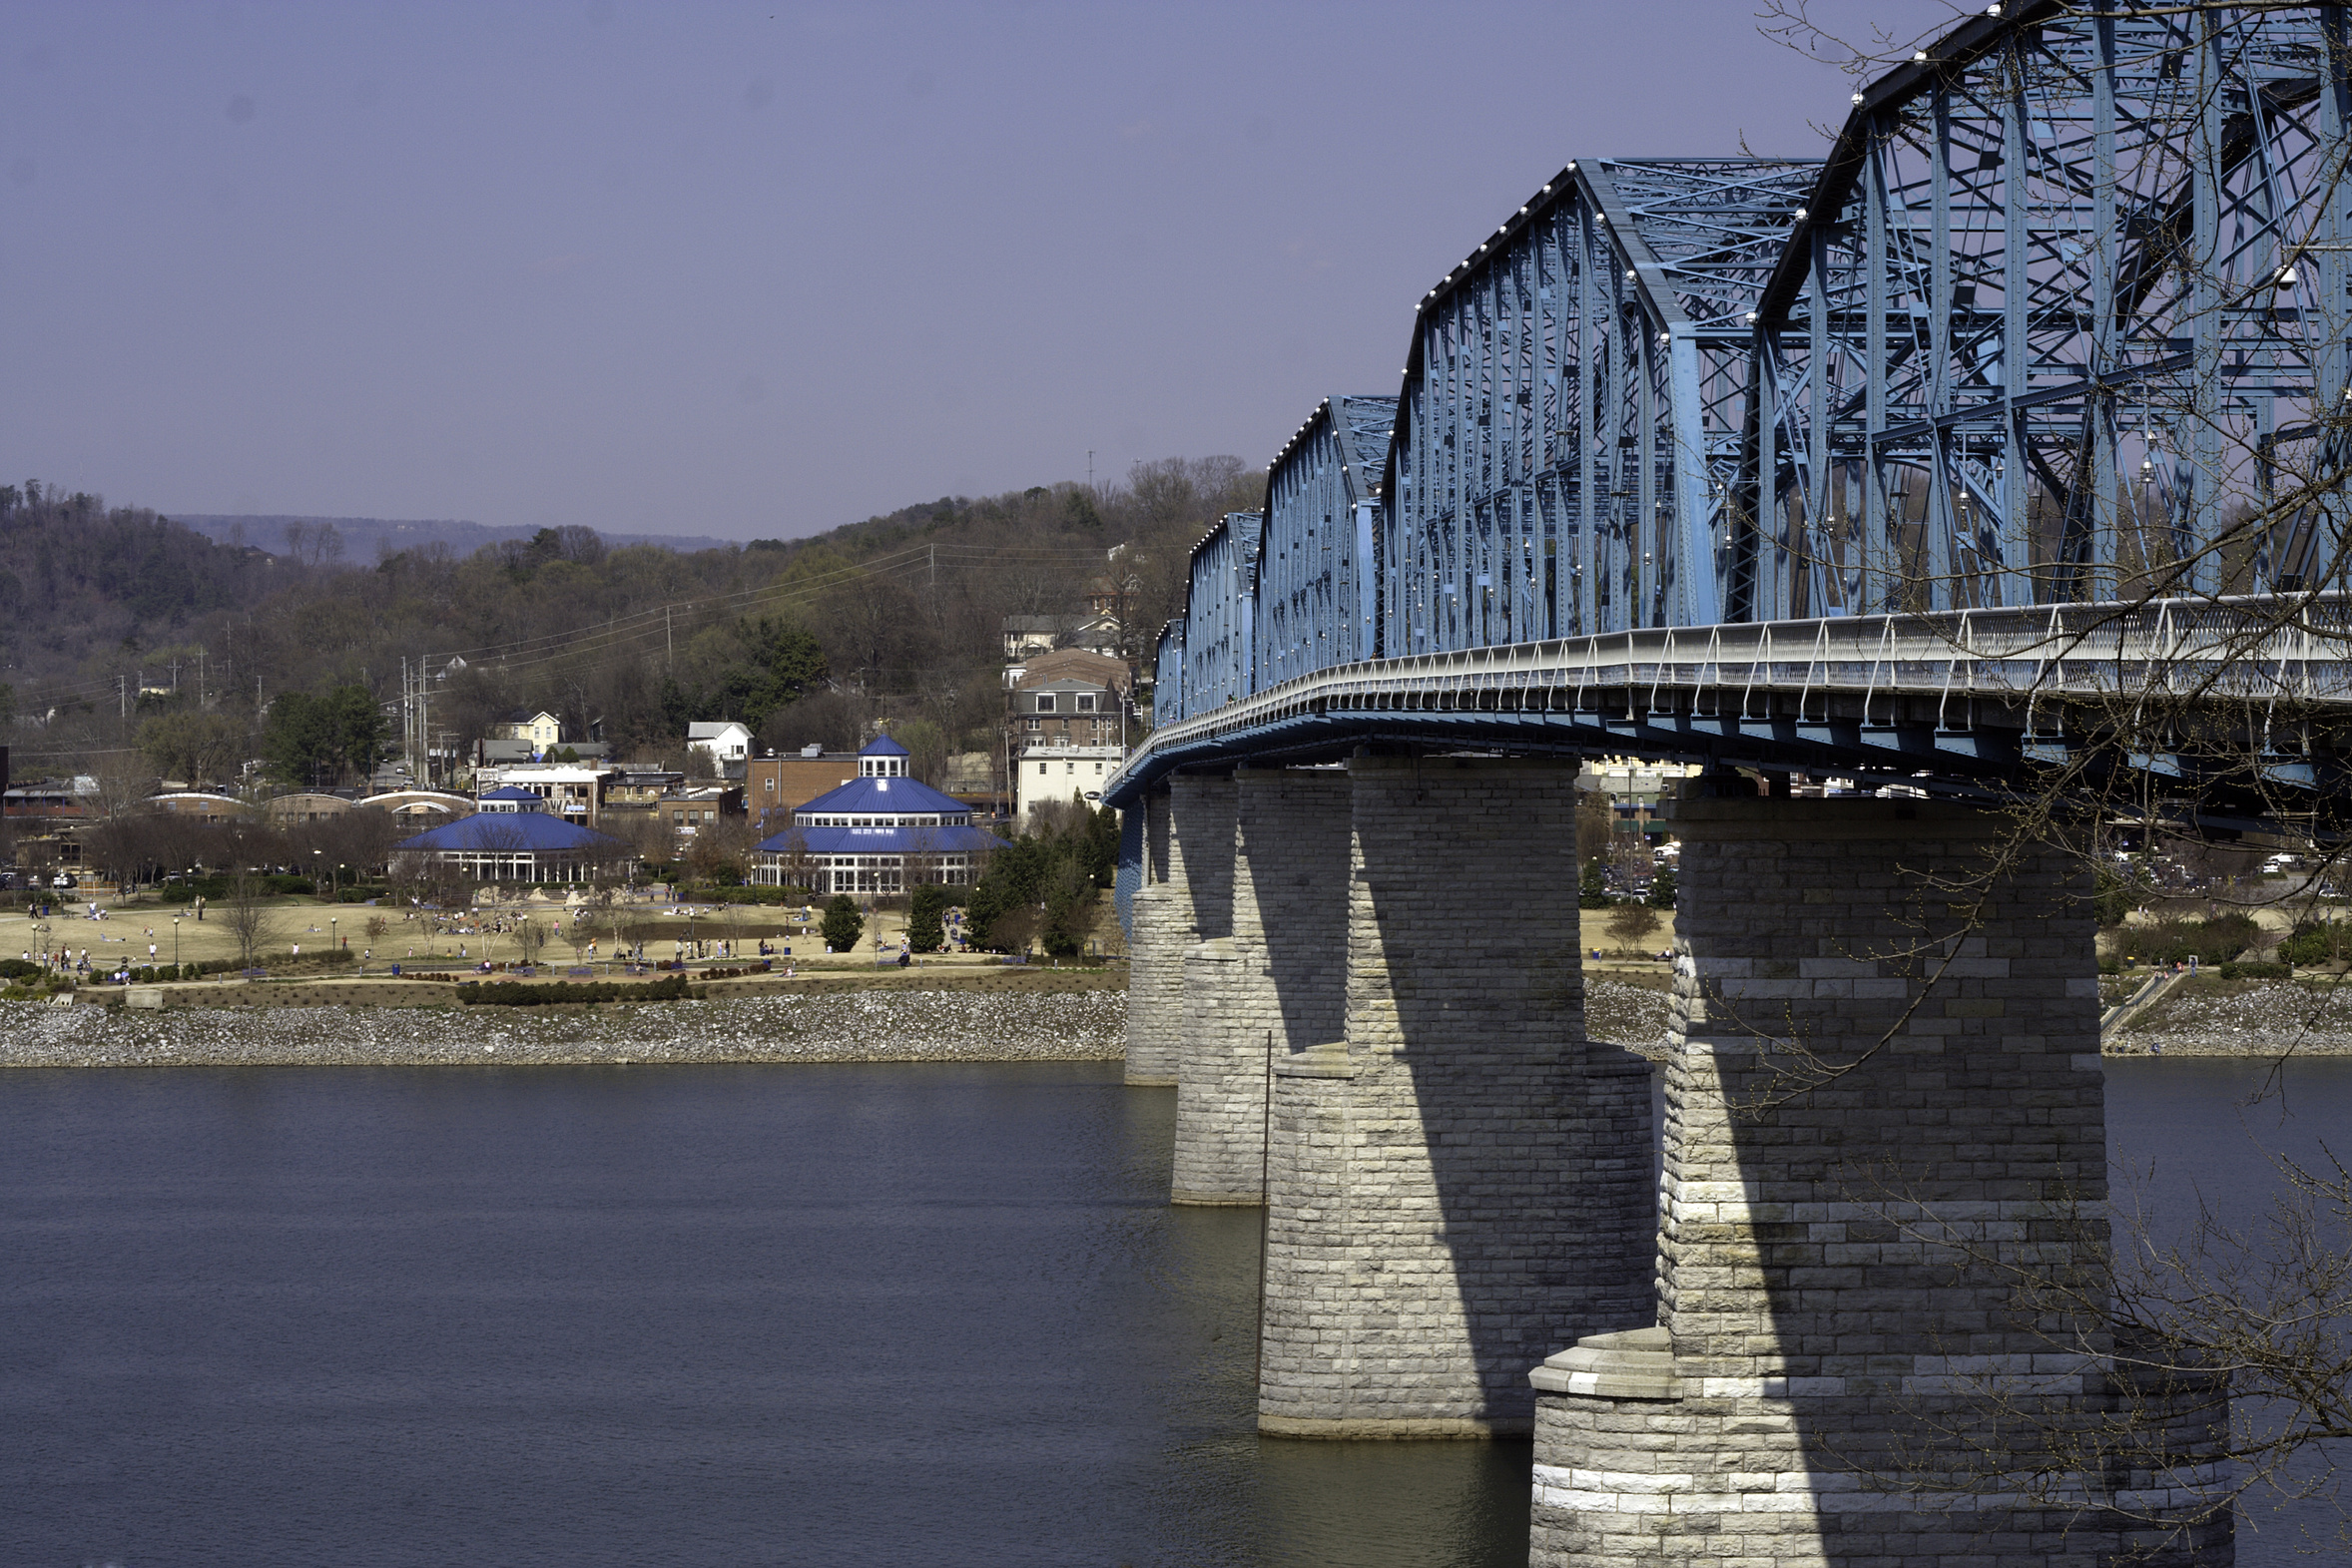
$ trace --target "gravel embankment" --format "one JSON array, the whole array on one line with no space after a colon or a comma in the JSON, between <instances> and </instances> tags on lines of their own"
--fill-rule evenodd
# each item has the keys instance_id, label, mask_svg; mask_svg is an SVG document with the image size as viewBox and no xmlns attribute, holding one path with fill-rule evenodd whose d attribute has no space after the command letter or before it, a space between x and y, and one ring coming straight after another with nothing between
<instances>
[{"instance_id":1,"label":"gravel embankment","mask_svg":"<svg viewBox=\"0 0 2352 1568\"><path fill-rule=\"evenodd\" d=\"M1653 1060L1663 1058L1671 997L1666 991L1595 977L1586 982L1586 1031L1589 1038L1616 1043Z\"/></svg>"},{"instance_id":2,"label":"gravel embankment","mask_svg":"<svg viewBox=\"0 0 2352 1568\"><path fill-rule=\"evenodd\" d=\"M474 1065L782 1061L916 1061L1119 1060L1124 1054L1126 994L1116 989L1055 993L883 990L565 1009L340 1007L194 1009L135 1012L116 1007L0 1003L0 1067L215 1065ZM2253 983L2220 992L2177 995L2105 1045L2108 1054L2203 1056L2352 1053L2352 986ZM1586 985L1587 1033L1655 1058L1662 1055L1670 998L1662 991L1597 977Z\"/></svg>"},{"instance_id":3,"label":"gravel embankment","mask_svg":"<svg viewBox=\"0 0 2352 1568\"><path fill-rule=\"evenodd\" d=\"M2108 1055L2148 1055L2158 1046L2164 1055L2224 1056L2317 1055L2352 1054L2352 987L2331 982L2301 983L2275 981L2229 985L2217 992L2191 988L2169 998L2104 1043Z\"/></svg>"},{"instance_id":4,"label":"gravel embankment","mask_svg":"<svg viewBox=\"0 0 2352 1568\"><path fill-rule=\"evenodd\" d=\"M721 1062L1115 1060L1124 1057L1125 993L1118 991L1023 994L907 990L827 995L736 998L576 1009L331 1007L133 1012L111 1007L0 1003L0 1067L617 1064Z\"/></svg>"},{"instance_id":5,"label":"gravel embankment","mask_svg":"<svg viewBox=\"0 0 2352 1568\"><path fill-rule=\"evenodd\" d=\"M2189 991L2172 997L2103 1045L2108 1055L2160 1054L2174 1056L2269 1056L2291 1051L2306 1055L2352 1054L2352 977L2341 983L2253 982L2234 984L2224 993ZM1663 1058L1670 1000L1667 992L1596 978L1587 983L1587 1030L1592 1038L1616 1042L1653 1059Z\"/></svg>"}]
</instances>

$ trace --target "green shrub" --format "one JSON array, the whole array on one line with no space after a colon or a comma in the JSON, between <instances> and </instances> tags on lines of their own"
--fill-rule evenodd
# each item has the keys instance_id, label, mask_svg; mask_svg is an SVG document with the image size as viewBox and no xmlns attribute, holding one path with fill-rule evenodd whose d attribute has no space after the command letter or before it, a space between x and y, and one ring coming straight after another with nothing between
<instances>
[{"instance_id":1,"label":"green shrub","mask_svg":"<svg viewBox=\"0 0 2352 1568\"><path fill-rule=\"evenodd\" d=\"M2286 963L2256 961L2225 962L2218 967L2223 979L2284 979L2292 977L2292 966Z\"/></svg>"},{"instance_id":2,"label":"green shrub","mask_svg":"<svg viewBox=\"0 0 2352 1568\"><path fill-rule=\"evenodd\" d=\"M23 959L0 959L0 978L13 981L34 978L44 973L41 966Z\"/></svg>"},{"instance_id":3,"label":"green shrub","mask_svg":"<svg viewBox=\"0 0 2352 1568\"><path fill-rule=\"evenodd\" d=\"M2132 930L2127 939L2131 952L2143 961L2158 964L2187 963L2193 959L2204 966L2231 961L2261 940L2261 929L2251 917L2236 911L2201 919L2162 919Z\"/></svg>"},{"instance_id":4,"label":"green shrub","mask_svg":"<svg viewBox=\"0 0 2352 1568\"><path fill-rule=\"evenodd\" d=\"M615 982L567 983L539 983L504 981L459 983L456 995L463 1005L524 1006L621 1001L665 1001L685 999L691 995L686 975L679 973L644 984Z\"/></svg>"},{"instance_id":5,"label":"green shrub","mask_svg":"<svg viewBox=\"0 0 2352 1568\"><path fill-rule=\"evenodd\" d=\"M849 952L855 949L864 932L864 920L854 900L847 894L837 894L827 906L821 926L821 936L830 952Z\"/></svg>"},{"instance_id":6,"label":"green shrub","mask_svg":"<svg viewBox=\"0 0 2352 1568\"><path fill-rule=\"evenodd\" d=\"M2290 964L2307 967L2352 957L2352 927L2334 921L2308 920L2299 921L2277 948L2277 957Z\"/></svg>"}]
</instances>

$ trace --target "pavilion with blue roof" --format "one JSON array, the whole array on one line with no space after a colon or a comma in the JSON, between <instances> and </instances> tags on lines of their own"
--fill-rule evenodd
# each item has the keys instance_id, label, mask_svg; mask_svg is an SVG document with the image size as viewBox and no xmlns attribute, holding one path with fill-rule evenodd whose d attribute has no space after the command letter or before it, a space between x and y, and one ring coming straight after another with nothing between
<instances>
[{"instance_id":1,"label":"pavilion with blue roof","mask_svg":"<svg viewBox=\"0 0 2352 1568\"><path fill-rule=\"evenodd\" d=\"M1006 842L972 825L970 808L906 775L908 752L884 734L859 753L860 777L794 809L790 827L756 846L754 881L762 886L806 885L816 893L892 894L921 883L966 884L973 880L979 857Z\"/></svg>"},{"instance_id":2,"label":"pavilion with blue roof","mask_svg":"<svg viewBox=\"0 0 2352 1568\"><path fill-rule=\"evenodd\" d=\"M475 881L537 883L586 881L633 858L634 850L621 840L545 812L546 801L531 791L511 788L491 791L478 801L479 811L398 842L393 855L435 859Z\"/></svg>"}]
</instances>

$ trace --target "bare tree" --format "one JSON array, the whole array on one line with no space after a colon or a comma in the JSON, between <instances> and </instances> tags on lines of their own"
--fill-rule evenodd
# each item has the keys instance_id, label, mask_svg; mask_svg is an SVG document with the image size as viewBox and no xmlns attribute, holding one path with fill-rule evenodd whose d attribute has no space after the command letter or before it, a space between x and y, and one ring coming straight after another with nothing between
<instances>
[{"instance_id":1,"label":"bare tree","mask_svg":"<svg viewBox=\"0 0 2352 1568\"><path fill-rule=\"evenodd\" d=\"M267 887L261 877L252 871L241 869L233 873L228 896L216 906L225 927L237 945L241 965L251 968L256 964L267 943L274 935L272 914L266 903Z\"/></svg>"},{"instance_id":2,"label":"bare tree","mask_svg":"<svg viewBox=\"0 0 2352 1568\"><path fill-rule=\"evenodd\" d=\"M1611 938L1623 949L1638 949L1664 924L1663 913L1645 904L1629 901L1614 905L1607 917L1605 926Z\"/></svg>"}]
</instances>

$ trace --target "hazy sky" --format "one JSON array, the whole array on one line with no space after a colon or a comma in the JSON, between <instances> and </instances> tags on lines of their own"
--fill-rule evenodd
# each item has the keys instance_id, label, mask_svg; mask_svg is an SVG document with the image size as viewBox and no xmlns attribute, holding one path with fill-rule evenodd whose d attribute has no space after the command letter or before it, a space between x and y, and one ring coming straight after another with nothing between
<instances>
[{"instance_id":1,"label":"hazy sky","mask_svg":"<svg viewBox=\"0 0 2352 1568\"><path fill-rule=\"evenodd\" d=\"M1117 478L1137 459L1230 452L1261 463L1327 393L1395 390L1416 298L1570 157L1817 150L1846 105L1843 79L1758 36L1753 3L862 5L642 3L0 3L0 469L169 511L429 517L746 536L808 533L914 501L1085 477ZM1943 15L1933 0L1845 1L1837 17Z\"/></svg>"}]
</instances>

